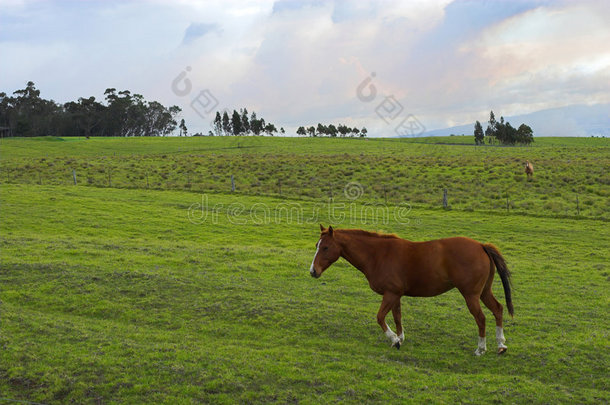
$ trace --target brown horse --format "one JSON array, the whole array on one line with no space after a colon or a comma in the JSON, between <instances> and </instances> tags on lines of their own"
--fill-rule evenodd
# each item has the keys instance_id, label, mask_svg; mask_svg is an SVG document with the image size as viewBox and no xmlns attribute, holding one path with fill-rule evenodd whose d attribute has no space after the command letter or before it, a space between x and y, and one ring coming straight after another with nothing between
<instances>
[{"instance_id":1,"label":"brown horse","mask_svg":"<svg viewBox=\"0 0 610 405\"><path fill-rule=\"evenodd\" d=\"M528 159L525 163L525 173L528 179L531 177L533 177L533 173L534 171L533 166Z\"/></svg>"},{"instance_id":2,"label":"brown horse","mask_svg":"<svg viewBox=\"0 0 610 405\"><path fill-rule=\"evenodd\" d=\"M483 244L465 237L458 237L422 242L410 242L392 234L381 234L362 230L326 229L320 224L321 233L310 269L310 275L317 279L329 266L342 257L363 273L367 279L372 290L383 296L382 302L377 315L377 321L395 348L399 349L404 339L404 335L401 323L401 309L400 300L402 296L430 297L442 294L454 288L458 289L464 297L468 308L474 317L478 326L479 335L478 346L474 354L478 356L486 352L485 319L479 301L480 299L492 312L496 321L496 337L499 355L507 350L502 325L503 307L495 298L491 290L495 267L503 284L509 315L513 315L510 284L510 273L500 252L492 244ZM391 309L397 330L397 334L392 331L385 322L385 317Z\"/></svg>"}]
</instances>

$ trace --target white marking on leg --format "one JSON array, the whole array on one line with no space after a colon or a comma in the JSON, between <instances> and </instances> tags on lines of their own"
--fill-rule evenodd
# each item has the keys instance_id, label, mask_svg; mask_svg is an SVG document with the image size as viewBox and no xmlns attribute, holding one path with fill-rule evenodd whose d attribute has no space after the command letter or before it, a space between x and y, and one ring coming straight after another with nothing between
<instances>
[{"instance_id":1,"label":"white marking on leg","mask_svg":"<svg viewBox=\"0 0 610 405\"><path fill-rule=\"evenodd\" d=\"M479 337L477 350L476 348L475 353L476 356L480 356L486 352L486 337Z\"/></svg>"},{"instance_id":2,"label":"white marking on leg","mask_svg":"<svg viewBox=\"0 0 610 405\"><path fill-rule=\"evenodd\" d=\"M498 348L499 349L506 349L507 347L505 344L506 339L505 338L503 332L503 328L498 326L496 326L496 337Z\"/></svg>"},{"instance_id":3,"label":"white marking on leg","mask_svg":"<svg viewBox=\"0 0 610 405\"><path fill-rule=\"evenodd\" d=\"M394 338L397 338L397 335L392 331L390 327L386 324L386 328L387 328L385 332L386 336L391 340L394 340Z\"/></svg>"},{"instance_id":4,"label":"white marking on leg","mask_svg":"<svg viewBox=\"0 0 610 405\"><path fill-rule=\"evenodd\" d=\"M314 265L315 259L319 251L319 247L321 242L321 239L320 239L317 244L316 247L316 251L309 270L311 275L314 275L315 271L314 269Z\"/></svg>"},{"instance_id":5,"label":"white marking on leg","mask_svg":"<svg viewBox=\"0 0 610 405\"><path fill-rule=\"evenodd\" d=\"M402 344L404 340L404 331L402 331L400 335L398 337L400 343Z\"/></svg>"},{"instance_id":6,"label":"white marking on leg","mask_svg":"<svg viewBox=\"0 0 610 405\"><path fill-rule=\"evenodd\" d=\"M389 339L392 343L392 346L396 346L396 344L400 344L400 342L399 338L391 329L386 322L386 328L385 334Z\"/></svg>"}]
</instances>

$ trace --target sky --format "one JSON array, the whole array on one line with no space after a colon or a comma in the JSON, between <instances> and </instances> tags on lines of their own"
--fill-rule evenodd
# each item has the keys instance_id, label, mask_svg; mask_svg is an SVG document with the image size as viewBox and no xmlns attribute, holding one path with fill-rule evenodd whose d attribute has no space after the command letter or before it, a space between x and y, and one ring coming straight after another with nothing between
<instances>
[{"instance_id":1,"label":"sky","mask_svg":"<svg viewBox=\"0 0 610 405\"><path fill-rule=\"evenodd\" d=\"M42 97L62 103L91 95L102 101L105 88L127 89L148 99L179 106L190 132L208 132L215 110L246 108L294 135L296 127L330 123L361 127L366 126L370 136L418 135L422 131L487 120L491 108L498 115L507 116L578 104L592 105L610 103L610 1L600 0L566 1L537 1L359 0L195 1L189 0L85 1L0 0L0 90L8 93L24 88L27 81L34 81Z\"/></svg>"}]
</instances>

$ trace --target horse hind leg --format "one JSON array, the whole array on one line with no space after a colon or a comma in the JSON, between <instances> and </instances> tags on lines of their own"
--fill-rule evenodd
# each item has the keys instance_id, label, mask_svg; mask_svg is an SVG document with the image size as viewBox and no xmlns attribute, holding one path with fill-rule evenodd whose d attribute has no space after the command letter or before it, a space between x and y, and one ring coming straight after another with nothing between
<instances>
[{"instance_id":1,"label":"horse hind leg","mask_svg":"<svg viewBox=\"0 0 610 405\"><path fill-rule=\"evenodd\" d=\"M485 316L481 308L479 301L480 295L470 295L465 297L466 303L477 324L479 333L478 345L475 351L475 355L479 356L483 355L486 351L485 322Z\"/></svg>"},{"instance_id":2,"label":"horse hind leg","mask_svg":"<svg viewBox=\"0 0 610 405\"><path fill-rule=\"evenodd\" d=\"M481 299L487 308L491 310L495 318L496 322L496 338L498 349L497 354L504 354L508 348L505 344L506 339L505 339L503 331L503 308L502 306L493 295L490 288L489 290L484 291Z\"/></svg>"},{"instance_id":3,"label":"horse hind leg","mask_svg":"<svg viewBox=\"0 0 610 405\"><path fill-rule=\"evenodd\" d=\"M399 298L397 302L395 305L392 309L392 312L396 327L396 333L398 336L399 342L397 346L395 346L399 349L404 340L404 333L401 321L401 307L400 300Z\"/></svg>"}]
</instances>

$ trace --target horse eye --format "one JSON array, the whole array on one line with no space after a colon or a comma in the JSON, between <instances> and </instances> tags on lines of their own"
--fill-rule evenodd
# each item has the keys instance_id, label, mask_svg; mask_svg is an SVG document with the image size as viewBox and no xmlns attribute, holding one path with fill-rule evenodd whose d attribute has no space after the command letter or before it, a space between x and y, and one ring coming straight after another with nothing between
<instances>
[{"instance_id":1,"label":"horse eye","mask_svg":"<svg viewBox=\"0 0 610 405\"><path fill-rule=\"evenodd\" d=\"M322 250L327 251L328 250L328 246L326 246L322 248L324 249Z\"/></svg>"}]
</instances>

